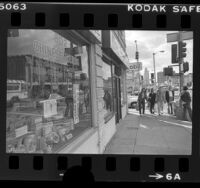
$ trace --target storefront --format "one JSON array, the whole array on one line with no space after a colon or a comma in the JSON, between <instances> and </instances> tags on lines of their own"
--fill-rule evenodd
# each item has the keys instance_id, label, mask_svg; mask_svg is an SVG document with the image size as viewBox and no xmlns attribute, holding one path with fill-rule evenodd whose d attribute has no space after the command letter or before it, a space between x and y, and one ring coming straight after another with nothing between
<instances>
[{"instance_id":1,"label":"storefront","mask_svg":"<svg viewBox=\"0 0 200 188\"><path fill-rule=\"evenodd\" d=\"M126 108L127 99L126 86L126 71L128 67L128 58L126 53L126 49L124 32L122 31L103 31L103 59L104 63L109 63L112 67L113 92L113 101L114 109L116 117L116 123L118 123L120 119L124 118L126 114L127 109Z\"/></svg>"},{"instance_id":2,"label":"storefront","mask_svg":"<svg viewBox=\"0 0 200 188\"><path fill-rule=\"evenodd\" d=\"M116 124L120 119L126 115L127 109L126 105L125 66L117 55L110 57L106 50L102 53L102 39L104 36L100 30L44 30L17 29L8 31L7 78L7 115L6 148L8 153L102 153L106 145L114 133ZM105 125L112 124L107 130L101 128Z\"/></svg>"}]
</instances>

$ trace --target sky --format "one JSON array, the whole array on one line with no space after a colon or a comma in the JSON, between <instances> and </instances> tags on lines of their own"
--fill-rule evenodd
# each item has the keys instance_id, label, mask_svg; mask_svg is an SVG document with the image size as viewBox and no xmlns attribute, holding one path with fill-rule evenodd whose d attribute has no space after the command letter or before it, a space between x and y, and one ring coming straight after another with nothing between
<instances>
[{"instance_id":1,"label":"sky","mask_svg":"<svg viewBox=\"0 0 200 188\"><path fill-rule=\"evenodd\" d=\"M135 57L135 53L136 49L135 40L137 40L138 49L139 53L139 61L142 62L143 70L141 71L142 75L146 66L150 72L153 72L153 55L154 51L156 54L155 56L156 72L163 71L163 67L168 67L166 66L172 65L171 62L171 44L175 44L173 43L167 43L167 33L175 33L179 31L145 31L127 30L129 31L125 31L126 43L126 48L129 60L129 62L136 62ZM189 73L193 72L193 40L186 40L184 41L188 44L186 45L187 51L187 55L184 59L189 62ZM178 67L174 67L175 72L178 72ZM161 53L158 51L161 51L164 50L164 51L165 52Z\"/></svg>"}]
</instances>

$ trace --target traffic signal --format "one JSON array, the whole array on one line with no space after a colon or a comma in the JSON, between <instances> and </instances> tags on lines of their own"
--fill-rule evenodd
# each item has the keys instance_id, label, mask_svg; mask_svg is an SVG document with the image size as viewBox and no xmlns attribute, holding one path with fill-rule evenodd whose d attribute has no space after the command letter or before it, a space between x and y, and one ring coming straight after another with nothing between
<instances>
[{"instance_id":1,"label":"traffic signal","mask_svg":"<svg viewBox=\"0 0 200 188\"><path fill-rule=\"evenodd\" d=\"M163 68L164 77L165 76L173 76L173 68L171 67L167 67Z\"/></svg>"},{"instance_id":2,"label":"traffic signal","mask_svg":"<svg viewBox=\"0 0 200 188\"><path fill-rule=\"evenodd\" d=\"M186 56L186 43L181 41L179 43L179 58L185 58Z\"/></svg>"},{"instance_id":3,"label":"traffic signal","mask_svg":"<svg viewBox=\"0 0 200 188\"><path fill-rule=\"evenodd\" d=\"M184 62L183 65L183 71L184 73L188 71L189 71L189 63L188 62Z\"/></svg>"},{"instance_id":4,"label":"traffic signal","mask_svg":"<svg viewBox=\"0 0 200 188\"><path fill-rule=\"evenodd\" d=\"M138 60L139 58L139 52L137 50L135 53L135 59Z\"/></svg>"},{"instance_id":5,"label":"traffic signal","mask_svg":"<svg viewBox=\"0 0 200 188\"><path fill-rule=\"evenodd\" d=\"M153 85L154 81L154 73L151 73L151 82Z\"/></svg>"},{"instance_id":6,"label":"traffic signal","mask_svg":"<svg viewBox=\"0 0 200 188\"><path fill-rule=\"evenodd\" d=\"M177 63L177 44L173 44L171 47L172 63L172 64L175 63Z\"/></svg>"},{"instance_id":7,"label":"traffic signal","mask_svg":"<svg viewBox=\"0 0 200 188\"><path fill-rule=\"evenodd\" d=\"M151 79L154 79L154 73L151 73Z\"/></svg>"}]
</instances>

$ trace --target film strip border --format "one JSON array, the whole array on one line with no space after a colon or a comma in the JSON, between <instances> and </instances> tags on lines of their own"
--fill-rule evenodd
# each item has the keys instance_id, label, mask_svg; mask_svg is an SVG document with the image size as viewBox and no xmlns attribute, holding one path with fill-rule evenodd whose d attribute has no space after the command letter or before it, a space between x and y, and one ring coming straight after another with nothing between
<instances>
[{"instance_id":1,"label":"film strip border","mask_svg":"<svg viewBox=\"0 0 200 188\"><path fill-rule=\"evenodd\" d=\"M152 29L163 29L167 30L175 28L178 29L190 29L196 26L199 17L198 13L193 12L189 13L181 12L183 13L172 13L171 9L173 5L166 5L166 13L148 12L128 12L127 8L129 4L119 5L95 5L91 4L87 5L81 4L83 5L59 4L31 3L27 3L27 9L23 11L16 11L11 9L12 4L10 10L1 11L1 15L0 22L11 27L44 28L63 28L84 29L121 29L125 28L134 29L145 29L145 27L149 27ZM5 19L9 21L5 23ZM184 6L189 7L189 4ZM77 10L78 5L79 6L78 11Z\"/></svg>"},{"instance_id":2,"label":"film strip border","mask_svg":"<svg viewBox=\"0 0 200 188\"><path fill-rule=\"evenodd\" d=\"M106 155L76 155L44 156L38 155L34 156L22 155L24 156L11 155L8 159L4 164L9 172L16 175L16 179L20 179L19 174L27 171L26 175L29 176L34 175L34 179L39 180L49 180L48 177L52 180L62 180L65 173L69 170L81 169L85 172L90 172L94 175L94 179L98 181L120 180L123 181L156 181L158 178L161 181L178 181L184 182L193 181L195 182L199 180L197 174L194 176L195 167L197 167L197 163L190 157L165 156L138 156L114 155L110 156Z\"/></svg>"},{"instance_id":3,"label":"film strip border","mask_svg":"<svg viewBox=\"0 0 200 188\"><path fill-rule=\"evenodd\" d=\"M198 173L200 168L199 157L199 129L198 127L199 119L195 118L193 122L193 135L192 156L149 156L111 155L61 155L63 156L55 155L11 155L5 154L5 136L0 139L1 150L0 148L2 161L1 166L0 179L28 179L31 177L36 180L61 180L64 172L73 166L79 165L91 171L97 180L106 180L143 181L156 181L156 179L152 179L148 176L157 173L162 175L161 181L199 181ZM185 13L173 14L169 11L165 14L153 13L135 13L127 12L127 5L121 6L111 6L103 5L99 6L93 5L79 5L49 4L27 4L27 10L22 12L16 11L8 11L0 12L0 21L1 25L0 30L2 33L9 28L27 28L48 29L52 28L57 29L112 29L157 30L193 30L195 39L194 44L194 71L194 81L199 79L198 71L200 70L196 63L200 61L199 53L200 45L200 22L199 24L200 15L194 13L188 14ZM194 113L194 117L198 117L198 109L195 105ZM199 91L194 92L194 99L198 98ZM1 41L6 42L5 33L1 37ZM180 174L180 179L175 179L176 173ZM1 49L2 53L6 53L6 49ZM5 116L5 112L1 111L1 115ZM170 9L171 5L167 5L167 9ZM6 89L1 86L1 90ZM196 83L193 84L195 89Z\"/></svg>"},{"instance_id":4,"label":"film strip border","mask_svg":"<svg viewBox=\"0 0 200 188\"><path fill-rule=\"evenodd\" d=\"M124 22L124 17L121 15L112 13L105 16L105 17L107 21L102 25L99 24L99 20L97 16L93 13L85 13L81 15L80 16L81 20L77 24L77 20L73 18L73 14L71 17L71 14L67 13L59 13L58 18L55 17L53 21L52 22L52 18L47 15L43 12L36 12L35 15L32 15L32 20L29 20L29 23L26 23L26 15L19 12L13 12L11 13L10 14L10 26L13 27L23 27L23 25L27 25L27 27L47 28L52 27L70 28L72 25L72 27L78 24L79 28L79 29L83 27L85 28L83 29L93 29L105 27L108 29L121 29L121 27L126 28L126 26L132 27L132 29L143 29L145 26L145 24L150 24L144 22L143 14L134 14L131 16L129 16L129 23L128 21ZM183 14L183 15L176 16L178 17L174 20L174 23L176 23L176 27L183 29L190 29L192 24L196 24L196 20L192 20L190 15L187 14ZM157 29L169 29L170 24L169 19L166 14L159 14L155 16L154 22L151 22L151 27L155 27ZM34 25L30 25L31 22ZM54 22L56 22L55 26ZM126 24L128 25L124 25L124 23Z\"/></svg>"}]
</instances>

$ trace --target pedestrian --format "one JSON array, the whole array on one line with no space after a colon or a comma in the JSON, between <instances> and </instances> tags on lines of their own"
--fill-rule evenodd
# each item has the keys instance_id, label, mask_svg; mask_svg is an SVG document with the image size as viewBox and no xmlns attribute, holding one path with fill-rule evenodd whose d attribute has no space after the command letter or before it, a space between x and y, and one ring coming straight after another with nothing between
<instances>
[{"instance_id":1,"label":"pedestrian","mask_svg":"<svg viewBox=\"0 0 200 188\"><path fill-rule=\"evenodd\" d=\"M154 108L156 96L156 92L155 94L153 89L152 87L150 94L149 92L149 97L150 109L150 113L153 114L154 114Z\"/></svg>"},{"instance_id":2,"label":"pedestrian","mask_svg":"<svg viewBox=\"0 0 200 188\"><path fill-rule=\"evenodd\" d=\"M163 107L165 100L166 102L164 91L163 93L162 87L158 87L160 88L158 89L156 95L156 99L158 110L158 115L161 115L163 112Z\"/></svg>"},{"instance_id":3,"label":"pedestrian","mask_svg":"<svg viewBox=\"0 0 200 188\"><path fill-rule=\"evenodd\" d=\"M187 110L189 115L189 116L192 121L192 111L190 103L191 103L191 98L190 93L186 90L188 90L187 86L184 86L183 88L183 92L181 94L181 99L183 107L183 109L184 119L187 120L186 116Z\"/></svg>"},{"instance_id":4,"label":"pedestrian","mask_svg":"<svg viewBox=\"0 0 200 188\"><path fill-rule=\"evenodd\" d=\"M138 100L139 112L141 116L141 109L143 114L145 113L145 100L147 100L146 92L145 88L142 88L142 89L138 96Z\"/></svg>"},{"instance_id":5,"label":"pedestrian","mask_svg":"<svg viewBox=\"0 0 200 188\"><path fill-rule=\"evenodd\" d=\"M112 100L111 99L111 95L108 90L105 90L104 97L103 98L105 102L105 104L106 110L107 110L111 111L112 109L111 108L111 104Z\"/></svg>"},{"instance_id":6,"label":"pedestrian","mask_svg":"<svg viewBox=\"0 0 200 188\"><path fill-rule=\"evenodd\" d=\"M169 114L173 114L173 107L174 95L174 91L173 91L171 86L170 85L166 91L165 96L167 102L168 108L168 112Z\"/></svg>"}]
</instances>

